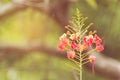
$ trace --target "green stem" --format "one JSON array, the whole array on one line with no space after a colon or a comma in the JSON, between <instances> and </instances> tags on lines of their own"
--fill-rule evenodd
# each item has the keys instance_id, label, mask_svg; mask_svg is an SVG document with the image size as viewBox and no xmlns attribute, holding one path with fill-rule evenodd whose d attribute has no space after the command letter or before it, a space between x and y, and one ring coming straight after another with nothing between
<instances>
[{"instance_id":1,"label":"green stem","mask_svg":"<svg viewBox=\"0 0 120 80\"><path fill-rule=\"evenodd\" d=\"M80 49L80 80L82 80L82 54Z\"/></svg>"}]
</instances>

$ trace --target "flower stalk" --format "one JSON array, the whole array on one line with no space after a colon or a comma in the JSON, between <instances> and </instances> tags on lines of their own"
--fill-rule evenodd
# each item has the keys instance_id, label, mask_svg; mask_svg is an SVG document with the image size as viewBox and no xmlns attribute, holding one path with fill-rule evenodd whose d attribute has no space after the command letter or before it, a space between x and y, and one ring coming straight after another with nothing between
<instances>
[{"instance_id":1,"label":"flower stalk","mask_svg":"<svg viewBox=\"0 0 120 80\"><path fill-rule=\"evenodd\" d=\"M80 49L80 80L82 80L82 53Z\"/></svg>"},{"instance_id":2,"label":"flower stalk","mask_svg":"<svg viewBox=\"0 0 120 80\"><path fill-rule=\"evenodd\" d=\"M65 27L68 31L65 33L59 38L60 42L58 46L58 49L62 51L66 51L67 53L67 58L73 62L78 66L79 66L79 69L78 68L74 68L76 71L76 69L79 70L80 79L81 80L82 80L82 78L83 74L82 76L83 65L88 63L89 61L92 65L92 70L93 74L95 72L94 69L95 59L96 57L92 55L89 54L93 51L97 51L99 52L104 50L104 48L102 44L101 44L102 42L101 37L100 39L96 33L96 29L95 31L92 31L88 32L88 30L93 24L94 23L90 23L88 26L84 26L85 22L85 21L87 18L86 16L85 18L83 17L82 16L79 10L77 8L75 16L73 18L70 22L70 25L65 26Z\"/></svg>"}]
</instances>

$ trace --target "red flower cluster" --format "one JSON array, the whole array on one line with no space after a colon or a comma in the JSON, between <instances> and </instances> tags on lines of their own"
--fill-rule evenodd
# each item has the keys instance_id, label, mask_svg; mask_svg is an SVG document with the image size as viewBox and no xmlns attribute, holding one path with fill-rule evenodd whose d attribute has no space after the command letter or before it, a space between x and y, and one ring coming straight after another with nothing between
<instances>
[{"instance_id":1,"label":"red flower cluster","mask_svg":"<svg viewBox=\"0 0 120 80\"><path fill-rule=\"evenodd\" d=\"M81 36L77 34L79 33L75 33L71 34L68 30L66 34L65 32L60 38L60 44L58 45L58 49L64 51L62 50L67 50L68 49L67 53L67 57L70 58L74 58L75 57L75 53L76 51L80 52L80 50L83 51L88 49L88 47L93 47L93 44L95 44L95 49L100 52L101 51L104 49L103 45L101 45L102 40L96 35L98 34L93 34L96 32L91 32L86 36L82 37L84 38L78 38Z\"/></svg>"}]
</instances>

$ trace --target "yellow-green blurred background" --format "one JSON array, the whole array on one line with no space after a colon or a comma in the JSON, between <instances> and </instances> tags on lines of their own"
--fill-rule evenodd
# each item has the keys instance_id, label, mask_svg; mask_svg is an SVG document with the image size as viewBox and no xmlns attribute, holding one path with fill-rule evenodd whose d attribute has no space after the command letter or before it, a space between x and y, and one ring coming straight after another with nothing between
<instances>
[{"instance_id":1,"label":"yellow-green blurred background","mask_svg":"<svg viewBox=\"0 0 120 80\"><path fill-rule=\"evenodd\" d=\"M39 51L24 51L29 48L31 49L31 46L35 46L41 44L47 46L47 47L57 49L57 46L59 42L59 37L64 31L64 26L67 25L68 20L70 19L75 12L75 8L80 8L79 9L83 15L88 17L88 20L86 21L86 25L91 22L95 23L91 29L95 29L100 37L102 37L105 48L103 54L116 59L116 60L120 60L120 50L119 52L120 46L120 23L119 25L120 17L120 2L119 0L49 0L49 3L56 12L51 12L50 15L46 13L49 13L49 8L44 8L45 6L43 7L44 11L40 10L29 7L23 10L16 11L11 14L6 15L3 17L0 16L0 80L75 80L74 73L73 75L74 70L67 66L66 65L67 59L55 56L50 56L50 53L46 53ZM109 80L105 77L103 77L97 74L94 75L90 72L85 69L84 68L83 75L83 80ZM15 1L21 1L19 0L0 0L0 12L3 7ZM38 3L42 3L45 1L47 2L47 0L25 0L26 2L29 1L34 3L34 5L36 1ZM53 17L57 15L57 19ZM69 2L70 1L69 6L67 2L68 1ZM63 4L61 3L64 2ZM1 16L1 12L0 13Z\"/></svg>"}]
</instances>

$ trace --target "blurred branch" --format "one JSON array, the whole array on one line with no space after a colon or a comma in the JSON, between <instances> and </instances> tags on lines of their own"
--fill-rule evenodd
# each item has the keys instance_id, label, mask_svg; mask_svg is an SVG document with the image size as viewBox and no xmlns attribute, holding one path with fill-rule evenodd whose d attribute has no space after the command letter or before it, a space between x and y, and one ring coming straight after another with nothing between
<instances>
[{"instance_id":1,"label":"blurred branch","mask_svg":"<svg viewBox=\"0 0 120 80\"><path fill-rule=\"evenodd\" d=\"M99 55L101 54L96 52L91 55L95 55L97 57L96 60L95 69L97 73L105 77L108 77L112 79L113 80L119 80L120 78L120 62L118 62L118 61L111 58L106 57L102 55ZM21 53L27 53L36 51L40 52L44 52L46 54L50 56L56 56L62 58L66 58L66 54L63 52L61 52L56 49L43 45L39 45L33 46L32 45L27 47L12 46L0 46L0 52L4 53L8 53L9 51L9 55L11 53L16 53L14 54ZM85 66L85 67L90 70L91 70L90 65L91 64Z\"/></svg>"},{"instance_id":2,"label":"blurred branch","mask_svg":"<svg viewBox=\"0 0 120 80\"><path fill-rule=\"evenodd\" d=\"M0 8L0 19L4 19L3 18L8 16L9 15L16 13L18 11L22 10L26 8L26 6L21 4L15 4L11 2L11 3L6 4L1 7Z\"/></svg>"},{"instance_id":3,"label":"blurred branch","mask_svg":"<svg viewBox=\"0 0 120 80\"><path fill-rule=\"evenodd\" d=\"M48 55L52 56L56 56L64 58L66 57L65 54L61 54L64 53L57 50L49 47L48 47L44 45L35 45L37 46L34 45L30 46L32 45L28 46L0 46L0 52L5 53L15 53L15 54L19 53L17 54L22 53L26 53L38 51L39 52L43 52ZM49 53L50 53L50 54L49 55Z\"/></svg>"},{"instance_id":4,"label":"blurred branch","mask_svg":"<svg viewBox=\"0 0 120 80\"><path fill-rule=\"evenodd\" d=\"M13 1L9 3L4 5L5 6L0 7L0 19L1 19L18 11L26 9L28 7L30 7L39 11L42 12L46 13L47 15L54 19L55 19L56 22L62 27L63 27L68 24L68 15L70 4L75 1L77 0L60 0L50 3L50 0L42 0L41 2L41 0L38 2L34 2L39 0L34 0L36 1L32 0L11 0Z\"/></svg>"}]
</instances>

